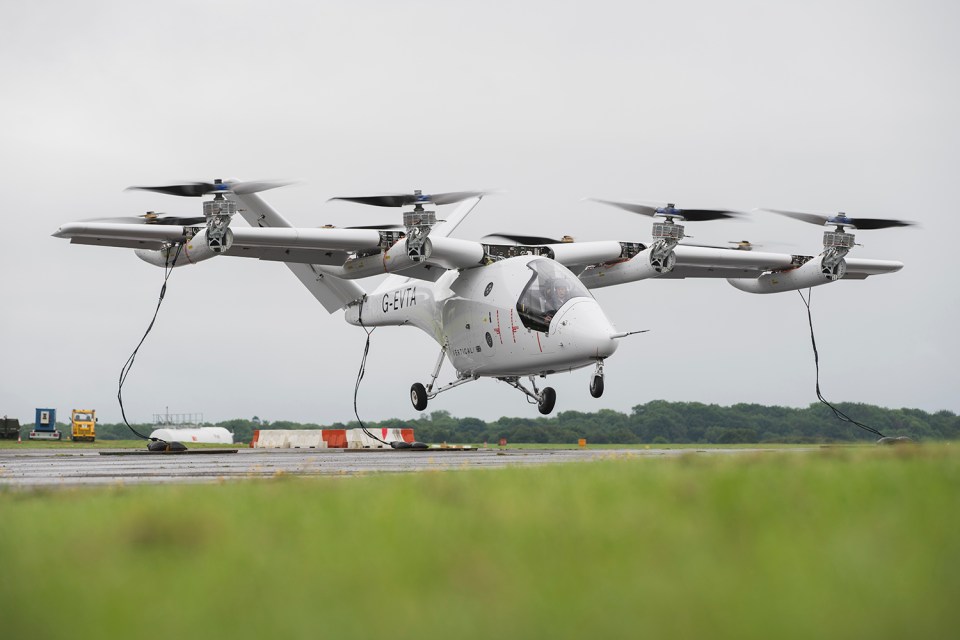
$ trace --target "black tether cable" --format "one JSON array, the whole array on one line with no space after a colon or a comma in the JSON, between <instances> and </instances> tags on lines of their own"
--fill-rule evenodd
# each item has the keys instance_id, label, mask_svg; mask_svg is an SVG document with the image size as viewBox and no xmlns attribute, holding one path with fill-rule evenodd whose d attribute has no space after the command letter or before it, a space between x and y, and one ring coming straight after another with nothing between
<instances>
[{"instance_id":1,"label":"black tether cable","mask_svg":"<svg viewBox=\"0 0 960 640\"><path fill-rule=\"evenodd\" d=\"M183 248L183 243L178 243L172 261L170 257L170 251L167 252L167 260L165 261L163 282L154 314L143 336L123 367L120 374L117 396L124 424L137 436L142 439L166 443L162 439L145 436L132 427L126 419L122 397L122 388L134 362L140 348L153 327L165 295L168 280Z\"/></svg>"},{"instance_id":2,"label":"black tether cable","mask_svg":"<svg viewBox=\"0 0 960 640\"><path fill-rule=\"evenodd\" d=\"M358 322L361 327L366 333L366 339L365 346L355 386L354 397L354 407L355 415L362 431L369 437L385 445L391 444L378 437L369 431L360 418L358 413L357 400L359 387L365 373L365 367L370 345L370 338L376 326L368 330L363 323L362 316L363 306L367 299L365 295L360 301L358 315Z\"/></svg>"},{"instance_id":3,"label":"black tether cable","mask_svg":"<svg viewBox=\"0 0 960 640\"><path fill-rule=\"evenodd\" d=\"M882 438L886 438L879 430L859 422L851 418L828 402L823 396L820 389L819 380L819 357L815 339L812 321L811 303L812 297L812 289L808 288L807 296L804 298L803 291L797 290L806 307L814 356L816 372L816 393L819 400L825 405L831 409L836 417L841 420L855 425Z\"/></svg>"}]
</instances>

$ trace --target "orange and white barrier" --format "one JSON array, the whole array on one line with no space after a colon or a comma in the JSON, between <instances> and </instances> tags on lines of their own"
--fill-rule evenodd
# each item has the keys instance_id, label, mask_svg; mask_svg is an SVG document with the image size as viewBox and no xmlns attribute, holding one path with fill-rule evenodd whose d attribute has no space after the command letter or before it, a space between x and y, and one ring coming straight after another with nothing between
<instances>
[{"instance_id":1,"label":"orange and white barrier","mask_svg":"<svg viewBox=\"0 0 960 640\"><path fill-rule=\"evenodd\" d=\"M281 430L263 429L255 431L249 448L311 448L324 449L328 448L347 449L390 449L389 443L395 441L414 442L413 429L401 428L379 428L367 430L372 434L389 444L386 444L369 436L360 429L339 429Z\"/></svg>"}]
</instances>

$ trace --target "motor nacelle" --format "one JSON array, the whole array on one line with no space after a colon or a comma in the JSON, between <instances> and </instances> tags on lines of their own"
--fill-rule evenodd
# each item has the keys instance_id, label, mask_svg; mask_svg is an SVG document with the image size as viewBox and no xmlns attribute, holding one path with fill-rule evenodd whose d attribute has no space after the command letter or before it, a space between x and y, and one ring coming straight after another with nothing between
<instances>
[{"instance_id":1,"label":"motor nacelle","mask_svg":"<svg viewBox=\"0 0 960 640\"><path fill-rule=\"evenodd\" d=\"M466 268L474 267L483 264L485 253L483 245L477 242L467 240L445 237L428 238L423 242L423 253L424 259L449 269Z\"/></svg>"},{"instance_id":2,"label":"motor nacelle","mask_svg":"<svg viewBox=\"0 0 960 640\"><path fill-rule=\"evenodd\" d=\"M208 242L207 229L203 229L184 242L178 253L178 245L172 244L158 250L136 249L135 253L141 260L160 267L177 267L196 263L219 255L228 249L233 243L233 232L228 228L220 237L218 243L213 246Z\"/></svg>"},{"instance_id":3,"label":"motor nacelle","mask_svg":"<svg viewBox=\"0 0 960 640\"><path fill-rule=\"evenodd\" d=\"M842 278L846 272L846 262L842 259L836 261L828 260L827 256L821 255L794 269L767 273L755 279L746 278L728 279L729 283L736 288L746 292L763 294L804 289L829 283Z\"/></svg>"},{"instance_id":4,"label":"motor nacelle","mask_svg":"<svg viewBox=\"0 0 960 640\"><path fill-rule=\"evenodd\" d=\"M203 209L204 215L207 221L206 236L206 244L211 251L218 254L227 252L232 244L232 233L229 227L232 216L238 211L236 202L224 199L220 193L214 200L203 202Z\"/></svg>"},{"instance_id":5,"label":"motor nacelle","mask_svg":"<svg viewBox=\"0 0 960 640\"><path fill-rule=\"evenodd\" d=\"M588 288L592 289L657 277L671 271L677 259L671 250L663 259L657 259L655 254L656 246L645 249L636 254L633 258L616 262L601 264L589 267L580 274L579 278Z\"/></svg>"}]
</instances>

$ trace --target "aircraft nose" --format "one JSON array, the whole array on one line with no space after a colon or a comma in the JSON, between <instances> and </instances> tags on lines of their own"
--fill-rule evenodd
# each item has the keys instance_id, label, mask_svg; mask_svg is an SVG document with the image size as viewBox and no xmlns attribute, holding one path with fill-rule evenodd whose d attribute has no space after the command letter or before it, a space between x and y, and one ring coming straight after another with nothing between
<instances>
[{"instance_id":1,"label":"aircraft nose","mask_svg":"<svg viewBox=\"0 0 960 640\"><path fill-rule=\"evenodd\" d=\"M618 346L618 341L612 338L616 331L595 299L574 299L554 320L553 330L557 337L574 348L586 357L595 358L605 358L613 354Z\"/></svg>"}]
</instances>

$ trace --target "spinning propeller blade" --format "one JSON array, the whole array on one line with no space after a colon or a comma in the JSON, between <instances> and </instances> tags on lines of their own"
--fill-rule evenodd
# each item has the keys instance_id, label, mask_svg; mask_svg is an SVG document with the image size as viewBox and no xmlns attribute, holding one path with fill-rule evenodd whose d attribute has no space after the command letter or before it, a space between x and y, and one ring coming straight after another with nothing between
<instances>
[{"instance_id":1,"label":"spinning propeller blade","mask_svg":"<svg viewBox=\"0 0 960 640\"><path fill-rule=\"evenodd\" d=\"M858 229L865 230L912 226L917 224L909 221L893 219L873 218L853 218L848 216L843 212L833 215L790 211L774 209L759 209L764 211L768 211L813 224L821 225L832 224L840 224L852 226Z\"/></svg>"},{"instance_id":2,"label":"spinning propeller blade","mask_svg":"<svg viewBox=\"0 0 960 640\"><path fill-rule=\"evenodd\" d=\"M705 221L736 217L740 212L728 210L698 209L683 209L677 208L671 203L664 205L650 205L635 203L627 203L591 198L587 199L593 201L617 207L633 213L650 216L659 215L680 217L689 221Z\"/></svg>"},{"instance_id":3,"label":"spinning propeller blade","mask_svg":"<svg viewBox=\"0 0 960 640\"><path fill-rule=\"evenodd\" d=\"M419 190L411 194L401 194L374 196L344 197L335 197L328 200L340 200L381 207L401 207L416 204L427 204L442 205L456 203L470 198L483 196L486 192L471 191L430 194L423 194Z\"/></svg>"},{"instance_id":4,"label":"spinning propeller blade","mask_svg":"<svg viewBox=\"0 0 960 640\"><path fill-rule=\"evenodd\" d=\"M484 239L491 238L503 238L521 245L537 245L558 244L572 241L572 239L568 240L560 239L555 239L547 237L521 235L505 233L495 233L484 236Z\"/></svg>"},{"instance_id":5,"label":"spinning propeller blade","mask_svg":"<svg viewBox=\"0 0 960 640\"><path fill-rule=\"evenodd\" d=\"M113 222L125 224L171 225L189 226L205 224L206 218L202 216L197 216L189 217L183 216L167 215L154 212L148 212L139 216L125 216L117 217L88 219L87 222Z\"/></svg>"},{"instance_id":6,"label":"spinning propeller blade","mask_svg":"<svg viewBox=\"0 0 960 640\"><path fill-rule=\"evenodd\" d=\"M336 228L349 229L381 230L401 230L403 229L402 225L392 224L381 224L379 225L354 225L343 227L339 227L335 225L325 225L320 228L338 229Z\"/></svg>"},{"instance_id":7,"label":"spinning propeller blade","mask_svg":"<svg viewBox=\"0 0 960 640\"><path fill-rule=\"evenodd\" d=\"M707 244L701 244L681 242L681 246L689 246L707 248L725 249L732 250L748 251L765 246L762 244L756 244L746 240L739 241L726 241L734 246L711 245Z\"/></svg>"},{"instance_id":8,"label":"spinning propeller blade","mask_svg":"<svg viewBox=\"0 0 960 640\"><path fill-rule=\"evenodd\" d=\"M185 197L201 197L207 194L215 193L230 192L240 195L254 193L292 184L288 181L253 181L230 183L224 183L218 180L214 182L195 182L171 185L151 186L131 186L125 190L143 190Z\"/></svg>"}]
</instances>

